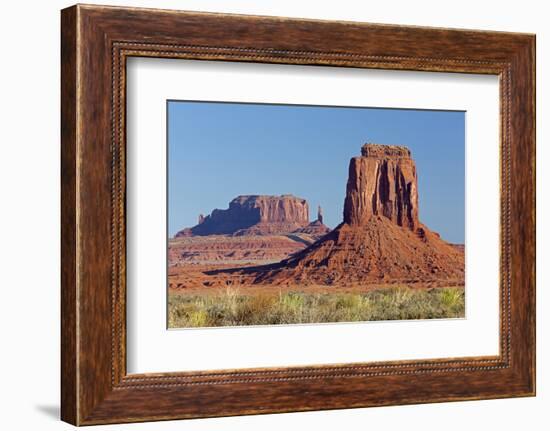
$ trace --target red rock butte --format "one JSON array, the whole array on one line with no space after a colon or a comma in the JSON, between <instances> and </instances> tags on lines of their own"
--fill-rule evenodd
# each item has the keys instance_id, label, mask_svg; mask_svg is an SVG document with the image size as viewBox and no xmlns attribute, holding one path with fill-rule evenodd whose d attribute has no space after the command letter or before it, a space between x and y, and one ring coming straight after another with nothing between
<instances>
[{"instance_id":1,"label":"red rock butte","mask_svg":"<svg viewBox=\"0 0 550 431\"><path fill-rule=\"evenodd\" d=\"M319 284L330 285L337 282L341 284L360 283L432 283L436 285L464 285L464 249L445 241L419 221L417 177L416 167L408 147L381 145L368 143L361 147L361 156L351 158L344 205L343 221L339 226L310 246L278 264L263 268L259 267L248 271L254 278L254 283L291 284Z\"/></svg>"},{"instance_id":2,"label":"red rock butte","mask_svg":"<svg viewBox=\"0 0 550 431\"><path fill-rule=\"evenodd\" d=\"M419 226L418 213L418 200L416 166L409 149L401 146L385 146L373 144L365 144L361 149L362 156L352 158L350 162L344 210L344 222L352 226L366 225L373 216L382 215L396 224L414 230Z\"/></svg>"}]
</instances>

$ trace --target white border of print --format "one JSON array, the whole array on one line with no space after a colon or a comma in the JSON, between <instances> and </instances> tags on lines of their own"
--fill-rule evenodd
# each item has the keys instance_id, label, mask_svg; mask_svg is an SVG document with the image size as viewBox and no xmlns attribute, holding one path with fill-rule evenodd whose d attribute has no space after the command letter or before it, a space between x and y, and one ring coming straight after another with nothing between
<instances>
[{"instance_id":1,"label":"white border of print","mask_svg":"<svg viewBox=\"0 0 550 431\"><path fill-rule=\"evenodd\" d=\"M499 86L497 76L429 72L383 71L346 68L318 67L146 58L129 58L127 65L128 100L127 169L127 373L161 372L345 363L394 360L495 355L499 353L499 228L495 220L499 220ZM168 99L348 106L466 110L466 286L466 319L461 319L297 325L180 330L166 330L166 103Z\"/></svg>"}]
</instances>

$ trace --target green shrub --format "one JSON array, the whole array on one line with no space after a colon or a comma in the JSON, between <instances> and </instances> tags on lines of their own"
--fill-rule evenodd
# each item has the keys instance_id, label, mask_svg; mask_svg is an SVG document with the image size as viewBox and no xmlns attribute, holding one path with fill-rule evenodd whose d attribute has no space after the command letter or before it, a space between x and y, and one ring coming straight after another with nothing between
<instances>
[{"instance_id":1,"label":"green shrub","mask_svg":"<svg viewBox=\"0 0 550 431\"><path fill-rule=\"evenodd\" d=\"M347 293L327 292L319 293L299 291L281 292L277 295L269 292L253 295L240 292L233 287L214 294L203 295L169 294L168 324L170 328L287 324L372 321L444 318L458 318L464 316L465 302L464 289L460 287L440 288L430 290L413 288L404 286L382 288L362 293Z\"/></svg>"}]
</instances>

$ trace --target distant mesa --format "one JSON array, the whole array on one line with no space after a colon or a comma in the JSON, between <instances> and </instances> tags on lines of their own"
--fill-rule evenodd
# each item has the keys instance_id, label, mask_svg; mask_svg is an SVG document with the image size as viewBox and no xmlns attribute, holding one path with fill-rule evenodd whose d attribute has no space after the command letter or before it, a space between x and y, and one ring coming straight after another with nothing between
<instances>
[{"instance_id":1,"label":"distant mesa","mask_svg":"<svg viewBox=\"0 0 550 431\"><path fill-rule=\"evenodd\" d=\"M176 238L194 236L221 235L243 236L250 235L278 235L299 232L303 229L308 229L312 231L325 233L330 230L321 222L317 224L318 220L309 224L309 207L306 200L289 194L279 196L261 195L242 195L235 198L230 202L228 209L214 209L211 214L205 217L201 214L199 218L199 222L196 226L179 231L175 236Z\"/></svg>"},{"instance_id":2,"label":"distant mesa","mask_svg":"<svg viewBox=\"0 0 550 431\"><path fill-rule=\"evenodd\" d=\"M357 283L436 282L443 285L464 284L464 249L446 242L419 221L417 175L415 163L408 148L400 146L379 145L369 143L362 146L361 155L350 160L342 223L310 246L275 265L242 270L253 278L255 283L289 284L299 283L329 285L337 282L341 284ZM322 221L322 213L317 221Z\"/></svg>"}]
</instances>

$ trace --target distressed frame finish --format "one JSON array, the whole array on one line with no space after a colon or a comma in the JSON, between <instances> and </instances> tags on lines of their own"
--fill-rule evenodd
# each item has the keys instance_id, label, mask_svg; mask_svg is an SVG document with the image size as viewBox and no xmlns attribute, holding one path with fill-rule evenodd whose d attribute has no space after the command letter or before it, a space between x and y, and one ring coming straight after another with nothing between
<instances>
[{"instance_id":1,"label":"distressed frame finish","mask_svg":"<svg viewBox=\"0 0 550 431\"><path fill-rule=\"evenodd\" d=\"M76 5L62 11L61 45L62 49L62 144L61 151L62 173L62 368L61 419L76 425L328 409L535 395L535 35L397 26L110 7ZM299 367L127 375L125 364L125 189L125 95L126 58L135 56L350 67L492 74L500 76L501 158L501 211L500 352L499 356Z\"/></svg>"}]
</instances>

